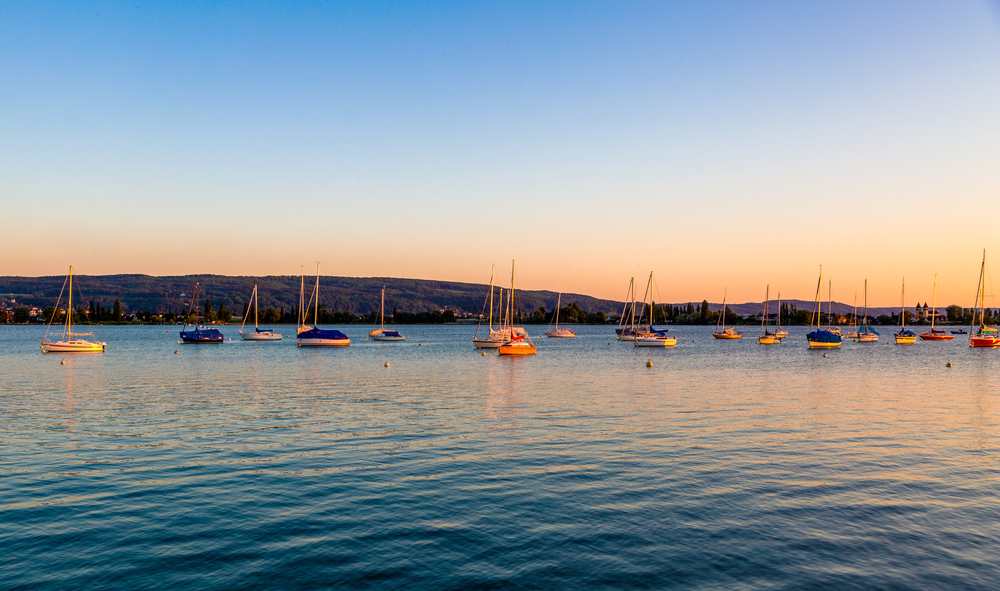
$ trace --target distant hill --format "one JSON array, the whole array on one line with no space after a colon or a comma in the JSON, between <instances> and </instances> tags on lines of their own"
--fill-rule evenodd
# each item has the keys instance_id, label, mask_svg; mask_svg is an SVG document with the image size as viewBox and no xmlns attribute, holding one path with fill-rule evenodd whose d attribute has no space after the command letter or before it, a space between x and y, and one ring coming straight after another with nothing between
<instances>
[{"instance_id":1,"label":"distant hill","mask_svg":"<svg viewBox=\"0 0 1000 591\"><path fill-rule=\"evenodd\" d=\"M80 276L74 278L74 301L86 303L92 300L109 308L117 297L125 311L181 312L198 281L200 285L199 306L209 297L215 309L220 302L229 310L240 312L254 285L258 285L260 307L290 310L298 305L300 278L293 276L266 276L262 277L206 275L168 276L130 275ZM320 276L321 305L329 311L349 311L359 315L378 309L381 288L385 284L387 313L393 308L410 313L447 309L462 313L478 314L482 312L489 285L481 284L414 279ZM11 297L21 303L43 307L53 305L64 282L65 276L33 277L0 276L0 302L10 303ZM563 293L563 305L575 303L587 312L604 312L610 315L620 315L624 302L597 298L581 294ZM556 306L558 293L549 291L517 291L520 309L527 313L542 307L551 310ZM742 315L756 314L762 311L762 302L726 304L735 313ZM802 310L812 310L814 302L801 300L782 300ZM853 310L853 305L833 302L833 311L845 315ZM869 308L869 315L892 314L896 308ZM316 278L306 278L307 298ZM722 303L709 303L711 311L721 310Z\"/></svg>"},{"instance_id":2,"label":"distant hill","mask_svg":"<svg viewBox=\"0 0 1000 591\"><path fill-rule=\"evenodd\" d=\"M743 315L758 314L763 311L763 302L752 302L754 303L727 304L727 308L736 314ZM813 311L815 303L811 301L793 299L791 300L782 300L781 303L793 305L799 310ZM878 307L869 307L868 312L869 316L876 317L883 314L890 315L898 312L898 308ZM834 313L846 315L854 311L853 304L846 304L834 301L832 307ZM718 311L722 309L722 303L709 303L709 310ZM829 313L829 302L823 302L822 313ZM777 300L770 300L769 306L773 311L777 305ZM863 309L859 306L858 315L863 314Z\"/></svg>"},{"instance_id":3,"label":"distant hill","mask_svg":"<svg viewBox=\"0 0 1000 591\"><path fill-rule=\"evenodd\" d=\"M293 276L268 276L262 277L203 275L174 276L122 275L74 276L74 301L88 303L91 299L108 308L117 297L126 311L181 312L199 281L199 306L209 297L215 309L220 302L229 310L240 312L249 298L254 285L258 285L260 307L290 310L299 303L300 278ZM447 309L474 314L482 312L489 285L413 279L320 276L320 304L329 311L349 311L361 315L378 309L381 289L385 284L387 314L393 308L408 312L422 312ZM53 305L64 282L64 276L44 277L0 277L0 301L9 302L12 296L19 303L41 307ZM622 303L579 294L563 293L563 305L575 303L588 312L620 313ZM549 291L518 291L516 295L520 309L526 313L542 307L554 309L559 294ZM306 299L316 280L306 277Z\"/></svg>"}]
</instances>

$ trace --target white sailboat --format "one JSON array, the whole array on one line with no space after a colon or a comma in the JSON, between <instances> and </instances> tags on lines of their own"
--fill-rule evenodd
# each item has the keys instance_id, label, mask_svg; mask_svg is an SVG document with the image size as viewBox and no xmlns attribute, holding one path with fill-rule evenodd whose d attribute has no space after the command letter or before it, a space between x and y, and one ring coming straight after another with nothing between
<instances>
[{"instance_id":1,"label":"white sailboat","mask_svg":"<svg viewBox=\"0 0 1000 591\"><path fill-rule=\"evenodd\" d=\"M478 349L496 349L505 343L511 341L511 334L509 328L504 328L503 323L503 292L500 288L499 309L497 316L500 322L500 326L495 330L493 325L494 317L494 297L495 265L493 265L488 295L484 305L488 304L489 308L488 323L488 331L484 331L484 335L480 336L481 324L484 315L481 314L480 321L473 339L474 346Z\"/></svg>"},{"instance_id":2,"label":"white sailboat","mask_svg":"<svg viewBox=\"0 0 1000 591\"><path fill-rule=\"evenodd\" d=\"M846 338L859 339L859 332L856 314L857 312L857 291L855 295L853 316L852 317L850 328Z\"/></svg>"},{"instance_id":3,"label":"white sailboat","mask_svg":"<svg viewBox=\"0 0 1000 591\"><path fill-rule=\"evenodd\" d=\"M48 325L45 335L41 339L41 351L45 353L90 353L105 352L106 343L93 340L94 335L90 333L72 333L72 285L73 267L70 265L68 277L64 282L63 289L65 289L67 280L69 285L69 291L66 318L62 339L54 341L48 338L49 329L58 312L58 307L63 291L61 290ZM93 339L81 338L89 336Z\"/></svg>"},{"instance_id":4,"label":"white sailboat","mask_svg":"<svg viewBox=\"0 0 1000 591\"><path fill-rule=\"evenodd\" d=\"M384 310L385 286L383 286L381 294L380 317L381 322L380 329L369 332L369 336L372 340L379 341L405 341L408 337L401 335L397 330L386 330L384 327Z\"/></svg>"},{"instance_id":5,"label":"white sailboat","mask_svg":"<svg viewBox=\"0 0 1000 591\"><path fill-rule=\"evenodd\" d=\"M878 342L879 338L879 333L873 329L871 327L868 323L867 290L867 279L865 280L864 297L864 317L858 333L857 342Z\"/></svg>"},{"instance_id":6,"label":"white sailboat","mask_svg":"<svg viewBox=\"0 0 1000 591\"><path fill-rule=\"evenodd\" d=\"M788 331L781 328L781 307L780 292L778 292L777 301L777 311L775 336L779 339L787 338L788 334Z\"/></svg>"},{"instance_id":7,"label":"white sailboat","mask_svg":"<svg viewBox=\"0 0 1000 591\"><path fill-rule=\"evenodd\" d=\"M557 303L554 319L555 323L554 329L551 324L549 329L544 332L545 336L552 338L564 338L575 337L575 330L568 328L559 328L559 314L561 303L561 293L558 294Z\"/></svg>"},{"instance_id":8,"label":"white sailboat","mask_svg":"<svg viewBox=\"0 0 1000 591\"><path fill-rule=\"evenodd\" d=\"M833 322L832 303L832 279L828 285L828 294L829 298L828 307L828 332L842 337L842 330L838 327L834 327L832 323Z\"/></svg>"},{"instance_id":9,"label":"white sailboat","mask_svg":"<svg viewBox=\"0 0 1000 591\"><path fill-rule=\"evenodd\" d=\"M649 297L649 325L643 328L644 335L637 335L634 341L634 347L672 347L676 345L677 341L676 337L668 336L667 330L658 331L653 327L655 320L655 303L652 298L654 287L654 277L651 271L647 286L647 293ZM644 295L643 305L645 306L646 296Z\"/></svg>"},{"instance_id":10,"label":"white sailboat","mask_svg":"<svg viewBox=\"0 0 1000 591\"><path fill-rule=\"evenodd\" d=\"M277 333L270 329L260 329L258 326L258 313L257 286L255 284L251 297L254 307L254 315L255 319L254 326L254 332L243 332L246 325L247 314L244 314L243 322L239 331L241 338L248 341L275 341L282 340L282 335Z\"/></svg>"}]
</instances>

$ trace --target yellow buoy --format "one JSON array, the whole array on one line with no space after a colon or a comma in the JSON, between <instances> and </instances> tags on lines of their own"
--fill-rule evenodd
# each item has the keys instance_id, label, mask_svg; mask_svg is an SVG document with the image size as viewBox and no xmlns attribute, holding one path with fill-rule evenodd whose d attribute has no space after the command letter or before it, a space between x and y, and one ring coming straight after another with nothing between
<instances>
[{"instance_id":1,"label":"yellow buoy","mask_svg":"<svg viewBox=\"0 0 1000 591\"><path fill-rule=\"evenodd\" d=\"M65 365L66 363L65 359L64 361L63 359L61 362L61 365Z\"/></svg>"},{"instance_id":2,"label":"yellow buoy","mask_svg":"<svg viewBox=\"0 0 1000 591\"><path fill-rule=\"evenodd\" d=\"M175 342L178 344L179 344L182 342L180 341Z\"/></svg>"},{"instance_id":3,"label":"yellow buoy","mask_svg":"<svg viewBox=\"0 0 1000 591\"><path fill-rule=\"evenodd\" d=\"M178 351L175 351L174 354L178 354Z\"/></svg>"},{"instance_id":4,"label":"yellow buoy","mask_svg":"<svg viewBox=\"0 0 1000 591\"><path fill-rule=\"evenodd\" d=\"M390 363L388 362L389 361L385 362L385 367L388 368L390 367Z\"/></svg>"},{"instance_id":5,"label":"yellow buoy","mask_svg":"<svg viewBox=\"0 0 1000 591\"><path fill-rule=\"evenodd\" d=\"M952 363L948 362L947 364L946 362L946 367L950 368L951 366L952 368Z\"/></svg>"},{"instance_id":6,"label":"yellow buoy","mask_svg":"<svg viewBox=\"0 0 1000 591\"><path fill-rule=\"evenodd\" d=\"M418 347L423 345L422 344L422 343L418 343Z\"/></svg>"},{"instance_id":7,"label":"yellow buoy","mask_svg":"<svg viewBox=\"0 0 1000 591\"><path fill-rule=\"evenodd\" d=\"M651 360L648 360L646 363L646 367L652 367L652 365L653 365Z\"/></svg>"},{"instance_id":8,"label":"yellow buoy","mask_svg":"<svg viewBox=\"0 0 1000 591\"><path fill-rule=\"evenodd\" d=\"M482 356L486 356L486 352L484 351L482 352L481 353Z\"/></svg>"}]
</instances>

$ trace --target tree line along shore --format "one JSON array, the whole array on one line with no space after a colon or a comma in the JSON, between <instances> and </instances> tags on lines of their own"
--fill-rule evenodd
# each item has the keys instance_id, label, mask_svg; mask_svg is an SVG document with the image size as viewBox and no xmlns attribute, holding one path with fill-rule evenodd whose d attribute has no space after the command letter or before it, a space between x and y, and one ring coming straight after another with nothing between
<instances>
[{"instance_id":1,"label":"tree line along shore","mask_svg":"<svg viewBox=\"0 0 1000 591\"><path fill-rule=\"evenodd\" d=\"M254 311L246 302L235 313L222 302L215 304L208 297L189 313L187 308L175 311L160 312L146 311L126 311L117 297L109 308L94 300L74 308L73 323L84 324L221 324L240 323L245 316L252 324ZM653 324L696 325L713 325L720 322L721 311L710 309L713 305L704 300L699 304L655 304L653 315ZM440 324L477 322L481 316L450 309L413 312L394 308L385 315L385 324ZM11 306L0 309L0 324L61 323L65 321L65 309L49 306L43 309L26 306ZM618 325L622 320L622 314L609 314L603 311L588 311L573 301L559 309L559 323L565 324ZM378 308L361 315L349 310L331 311L320 305L318 324L336 325L377 324L381 321ZM840 325L866 322L876 325L900 325L898 312L863 318L851 312L844 314L820 312L819 323ZM297 305L288 309L269 307L257 309L257 322L262 325L297 324L299 317ZM813 311L799 308L796 303L782 303L780 307L781 325L807 325L814 322ZM973 310L950 304L934 317L936 324L971 324ZM530 312L517 311L515 321L520 324L551 324L555 317L555 308L540 307ZM760 325L762 313L740 314L726 309L725 325ZM932 311L918 304L915 312L904 310L904 321L908 324L919 325L930 324ZM635 313L636 322L649 323L650 306L636 305ZM1000 310L986 309L986 324L994 324L1000 320ZM627 304L623 307L626 324L632 317L632 307ZM779 313L771 313L768 318L771 323L777 322ZM307 315L311 323L315 310L308 309Z\"/></svg>"}]
</instances>

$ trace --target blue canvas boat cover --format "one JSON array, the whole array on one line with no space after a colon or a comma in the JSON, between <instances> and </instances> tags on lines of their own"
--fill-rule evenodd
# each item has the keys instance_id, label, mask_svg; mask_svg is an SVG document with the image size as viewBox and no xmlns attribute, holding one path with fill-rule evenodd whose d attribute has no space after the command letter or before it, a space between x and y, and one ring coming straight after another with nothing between
<instances>
[{"instance_id":1,"label":"blue canvas boat cover","mask_svg":"<svg viewBox=\"0 0 1000 591\"><path fill-rule=\"evenodd\" d=\"M403 336L397 331L393 330L386 330L382 332L383 336L394 337L399 337Z\"/></svg>"},{"instance_id":2,"label":"blue canvas boat cover","mask_svg":"<svg viewBox=\"0 0 1000 591\"><path fill-rule=\"evenodd\" d=\"M272 329L263 329L257 328L255 329L257 333L271 333L273 332Z\"/></svg>"},{"instance_id":3,"label":"blue canvas boat cover","mask_svg":"<svg viewBox=\"0 0 1000 591\"><path fill-rule=\"evenodd\" d=\"M814 331L807 334L807 340L811 342L830 343L838 343L842 342L841 336L826 330L817 330L819 331Z\"/></svg>"},{"instance_id":4,"label":"blue canvas boat cover","mask_svg":"<svg viewBox=\"0 0 1000 591\"><path fill-rule=\"evenodd\" d=\"M913 332L906 329L904 329L897 333L896 332L896 336L901 336L908 337L915 336L917 335Z\"/></svg>"},{"instance_id":5,"label":"blue canvas boat cover","mask_svg":"<svg viewBox=\"0 0 1000 591\"><path fill-rule=\"evenodd\" d=\"M326 339L341 340L348 339L347 335L338 330L332 329L321 329L313 327L315 328L297 334L297 338L302 339Z\"/></svg>"},{"instance_id":6,"label":"blue canvas boat cover","mask_svg":"<svg viewBox=\"0 0 1000 591\"><path fill-rule=\"evenodd\" d=\"M213 328L197 328L191 331L181 331L180 335L183 340L200 340L223 341L223 334L217 329Z\"/></svg>"}]
</instances>

